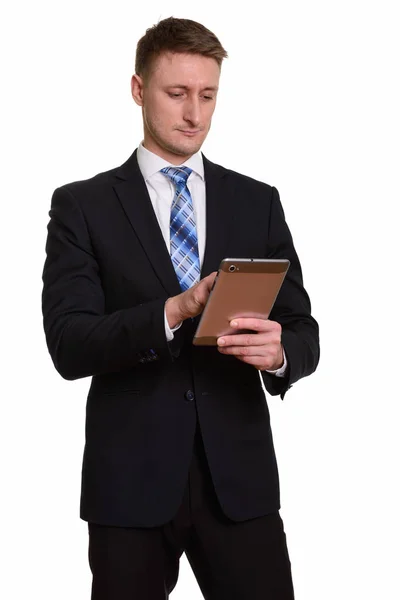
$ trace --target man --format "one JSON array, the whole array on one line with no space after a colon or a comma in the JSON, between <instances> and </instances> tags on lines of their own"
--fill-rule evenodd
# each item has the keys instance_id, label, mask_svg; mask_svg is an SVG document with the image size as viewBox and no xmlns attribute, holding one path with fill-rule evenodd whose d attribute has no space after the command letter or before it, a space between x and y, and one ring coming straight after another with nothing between
<instances>
[{"instance_id":1,"label":"man","mask_svg":"<svg viewBox=\"0 0 400 600\"><path fill-rule=\"evenodd\" d=\"M44 268L43 313L48 347L57 370L66 379L93 376L87 402L86 439L82 475L81 517L89 523L89 559L93 575L92 600L165 599L177 583L180 556L185 551L203 594L209 600L293 599L290 563L280 514L279 485L268 412L259 372L269 393L283 397L294 382L314 371L319 359L318 327L310 312L310 303L302 283L301 269L276 189L210 162L199 151L209 130L217 96L221 64L226 53L215 35L197 22L170 18L149 29L138 44L132 96L143 112L144 140L124 165L92 178L59 187L53 195ZM292 263L269 320L237 319L238 330L247 329L255 333L226 336L214 347L194 347L192 339L221 259L228 257L288 258Z\"/></svg>"}]
</instances>

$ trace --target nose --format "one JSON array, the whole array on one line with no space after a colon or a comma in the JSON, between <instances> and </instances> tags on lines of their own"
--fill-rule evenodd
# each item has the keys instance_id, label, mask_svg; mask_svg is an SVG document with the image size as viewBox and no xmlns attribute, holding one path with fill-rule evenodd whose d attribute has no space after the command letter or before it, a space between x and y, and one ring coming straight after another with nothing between
<instances>
[{"instance_id":1,"label":"nose","mask_svg":"<svg viewBox=\"0 0 400 600\"><path fill-rule=\"evenodd\" d=\"M190 123L192 126L197 127L200 123L201 119L200 118L200 104L198 98L192 98L187 100L183 117L185 121Z\"/></svg>"}]
</instances>

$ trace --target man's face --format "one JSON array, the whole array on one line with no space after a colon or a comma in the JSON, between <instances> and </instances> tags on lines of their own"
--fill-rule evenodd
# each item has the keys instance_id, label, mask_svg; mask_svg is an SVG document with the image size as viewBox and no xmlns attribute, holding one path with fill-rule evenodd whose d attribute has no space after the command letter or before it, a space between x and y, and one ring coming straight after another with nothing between
<instances>
[{"instance_id":1,"label":"man's face","mask_svg":"<svg viewBox=\"0 0 400 600\"><path fill-rule=\"evenodd\" d=\"M142 106L144 129L144 146L149 150L161 156L173 164L180 164L200 149L208 133L215 106L220 74L220 69L216 60L197 54L163 53L155 61L145 83L136 74L132 78L132 94L136 103Z\"/></svg>"}]
</instances>

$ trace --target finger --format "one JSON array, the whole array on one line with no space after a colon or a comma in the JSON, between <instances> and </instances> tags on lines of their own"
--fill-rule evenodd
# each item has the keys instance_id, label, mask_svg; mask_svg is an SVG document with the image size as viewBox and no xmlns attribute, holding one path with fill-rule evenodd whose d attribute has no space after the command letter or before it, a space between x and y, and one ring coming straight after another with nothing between
<instances>
[{"instance_id":1,"label":"finger","mask_svg":"<svg viewBox=\"0 0 400 600\"><path fill-rule=\"evenodd\" d=\"M266 333L250 334L245 333L241 334L220 336L217 340L218 346L223 346L227 347L232 346L261 346L276 341L280 341L280 337L274 333L268 333L270 332Z\"/></svg>"},{"instance_id":2,"label":"finger","mask_svg":"<svg viewBox=\"0 0 400 600\"><path fill-rule=\"evenodd\" d=\"M210 273L208 276L203 279L203 280L212 281L214 280L217 274L217 271L213 271L215 272Z\"/></svg>"},{"instance_id":3,"label":"finger","mask_svg":"<svg viewBox=\"0 0 400 600\"><path fill-rule=\"evenodd\" d=\"M261 357L265 357L268 353L265 348L265 346L232 346L226 347L222 346L217 349L221 352L219 353L233 355L239 357L246 357L257 356L259 361Z\"/></svg>"},{"instance_id":4,"label":"finger","mask_svg":"<svg viewBox=\"0 0 400 600\"><path fill-rule=\"evenodd\" d=\"M230 325L236 329L244 329L263 332L278 330L282 329L281 328L280 324L274 321L268 319L264 319L241 317L231 320Z\"/></svg>"},{"instance_id":5,"label":"finger","mask_svg":"<svg viewBox=\"0 0 400 600\"><path fill-rule=\"evenodd\" d=\"M214 271L216 272L212 272L208 277L209 281L209 285L210 291L213 285L217 275L217 271Z\"/></svg>"},{"instance_id":6,"label":"finger","mask_svg":"<svg viewBox=\"0 0 400 600\"><path fill-rule=\"evenodd\" d=\"M206 286L207 293L210 293L212 287L214 283L215 277L216 279L217 271L213 272L206 277L202 279L199 283L200 283L204 282L205 288Z\"/></svg>"}]
</instances>

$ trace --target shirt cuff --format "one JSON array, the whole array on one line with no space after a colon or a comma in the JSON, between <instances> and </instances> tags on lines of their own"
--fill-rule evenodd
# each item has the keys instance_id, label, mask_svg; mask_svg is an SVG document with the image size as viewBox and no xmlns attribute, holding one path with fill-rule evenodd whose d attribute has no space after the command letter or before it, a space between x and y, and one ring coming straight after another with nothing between
<instances>
[{"instance_id":1,"label":"shirt cuff","mask_svg":"<svg viewBox=\"0 0 400 600\"><path fill-rule=\"evenodd\" d=\"M277 377L284 377L287 369L287 362L286 355L284 349L283 350L283 355L284 361L283 366L276 370L266 370L264 371Z\"/></svg>"},{"instance_id":2,"label":"shirt cuff","mask_svg":"<svg viewBox=\"0 0 400 600\"><path fill-rule=\"evenodd\" d=\"M167 318L166 314L166 310L164 308L164 314L165 330L167 342L169 342L173 340L174 336L174 332L178 330L181 326L182 322L172 329L170 327Z\"/></svg>"}]
</instances>

